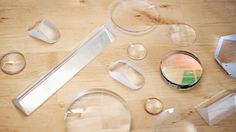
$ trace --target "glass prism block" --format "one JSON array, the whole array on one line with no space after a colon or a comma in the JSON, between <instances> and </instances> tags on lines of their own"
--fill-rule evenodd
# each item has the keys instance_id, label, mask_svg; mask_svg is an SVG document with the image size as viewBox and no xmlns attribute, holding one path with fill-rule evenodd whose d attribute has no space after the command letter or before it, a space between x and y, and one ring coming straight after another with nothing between
<instances>
[{"instance_id":1,"label":"glass prism block","mask_svg":"<svg viewBox=\"0 0 236 132\"><path fill-rule=\"evenodd\" d=\"M201 103L196 106L196 109L198 112L202 117L210 126L215 124L228 117L231 115L236 113L236 93L232 91L224 90L220 91L220 92L208 99L207 99Z\"/></svg>"},{"instance_id":2,"label":"glass prism block","mask_svg":"<svg viewBox=\"0 0 236 132\"><path fill-rule=\"evenodd\" d=\"M229 75L236 78L236 46L236 34L231 34L233 35L229 35L220 37L219 41L218 42L215 54L215 58L218 63L226 72Z\"/></svg>"},{"instance_id":3,"label":"glass prism block","mask_svg":"<svg viewBox=\"0 0 236 132\"><path fill-rule=\"evenodd\" d=\"M145 79L142 72L140 68L133 64L128 62L127 60L120 60L110 65L109 69L109 73L112 78L117 81L124 85L133 90L137 90L142 88L143 87L145 83Z\"/></svg>"},{"instance_id":4,"label":"glass prism block","mask_svg":"<svg viewBox=\"0 0 236 132\"><path fill-rule=\"evenodd\" d=\"M28 32L29 36L33 37L46 42L49 43L55 43L59 40L60 36L60 32L59 31L56 27L56 26L46 19L44 19L37 21L34 25L34 26L28 29Z\"/></svg>"}]
</instances>

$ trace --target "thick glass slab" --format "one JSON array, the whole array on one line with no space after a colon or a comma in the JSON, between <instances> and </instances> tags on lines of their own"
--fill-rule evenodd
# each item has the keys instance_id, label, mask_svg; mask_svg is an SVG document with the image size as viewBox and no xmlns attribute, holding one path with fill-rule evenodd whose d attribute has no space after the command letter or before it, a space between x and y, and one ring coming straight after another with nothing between
<instances>
[{"instance_id":1,"label":"thick glass slab","mask_svg":"<svg viewBox=\"0 0 236 132\"><path fill-rule=\"evenodd\" d=\"M210 98L205 100L196 106L196 108L198 112L201 116L209 125L213 125L216 124L222 120L232 115L236 116L236 92L234 91L223 90L221 91Z\"/></svg>"},{"instance_id":2,"label":"thick glass slab","mask_svg":"<svg viewBox=\"0 0 236 132\"><path fill-rule=\"evenodd\" d=\"M112 78L124 85L131 89L135 90L139 89L143 87L145 83L145 79L140 69L135 65L125 60L120 60L110 65L109 69L109 73Z\"/></svg>"},{"instance_id":3,"label":"thick glass slab","mask_svg":"<svg viewBox=\"0 0 236 132\"><path fill-rule=\"evenodd\" d=\"M56 43L60 38L60 33L56 26L52 23L46 19L42 19L42 20L37 21L32 27L28 29L28 32L29 36L30 36L37 39L44 41L48 43Z\"/></svg>"},{"instance_id":4,"label":"thick glass slab","mask_svg":"<svg viewBox=\"0 0 236 132\"><path fill-rule=\"evenodd\" d=\"M104 25L100 27L97 30L81 44L79 44L79 47L74 50L59 63L54 67L45 75L31 85L24 91L13 100L13 102L17 107L18 108L27 115L29 115L35 110L42 104L52 95L59 89L74 76L95 58L98 54L102 52L102 50L110 44L112 43L115 38L115 37L112 31L109 26L110 25Z\"/></svg>"}]
</instances>

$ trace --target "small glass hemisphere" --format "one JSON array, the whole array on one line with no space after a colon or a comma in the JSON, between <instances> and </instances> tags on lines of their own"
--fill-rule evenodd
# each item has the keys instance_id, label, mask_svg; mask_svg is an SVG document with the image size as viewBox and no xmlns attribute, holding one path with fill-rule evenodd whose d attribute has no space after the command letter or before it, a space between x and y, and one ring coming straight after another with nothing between
<instances>
[{"instance_id":1,"label":"small glass hemisphere","mask_svg":"<svg viewBox=\"0 0 236 132\"><path fill-rule=\"evenodd\" d=\"M133 43L135 44L130 44L127 49L128 56L132 59L136 60L140 60L145 58L147 53L147 51L145 47L141 44L137 43Z\"/></svg>"},{"instance_id":2,"label":"small glass hemisphere","mask_svg":"<svg viewBox=\"0 0 236 132\"><path fill-rule=\"evenodd\" d=\"M10 52L4 55L3 56L1 59L1 65L0 63L1 69L2 71L7 74L11 75L16 74L22 71L25 67L26 63L24 55L22 53L15 51L14 52Z\"/></svg>"},{"instance_id":3,"label":"small glass hemisphere","mask_svg":"<svg viewBox=\"0 0 236 132\"><path fill-rule=\"evenodd\" d=\"M145 102L145 103L144 107L146 112L152 115L155 115L160 113L163 109L163 105L161 101L159 99L152 97L153 98L148 98Z\"/></svg>"}]
</instances>

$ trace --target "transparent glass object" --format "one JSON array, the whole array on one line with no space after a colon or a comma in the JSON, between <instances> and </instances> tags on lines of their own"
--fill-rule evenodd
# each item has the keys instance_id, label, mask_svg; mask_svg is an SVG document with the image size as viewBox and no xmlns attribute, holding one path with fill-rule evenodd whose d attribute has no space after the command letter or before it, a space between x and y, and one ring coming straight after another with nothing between
<instances>
[{"instance_id":1,"label":"transparent glass object","mask_svg":"<svg viewBox=\"0 0 236 132\"><path fill-rule=\"evenodd\" d=\"M123 31L127 32L125 33L136 34L143 34L148 32L155 28L158 22L159 14L156 9L156 6L149 0L118 0L114 2L113 2L110 7L110 18L114 25Z\"/></svg>"},{"instance_id":2,"label":"transparent glass object","mask_svg":"<svg viewBox=\"0 0 236 132\"><path fill-rule=\"evenodd\" d=\"M236 77L236 45L236 34L234 34L232 35L222 36L219 40L217 46L215 56L215 58L218 63L227 73L229 75L233 77Z\"/></svg>"},{"instance_id":3,"label":"transparent glass object","mask_svg":"<svg viewBox=\"0 0 236 132\"><path fill-rule=\"evenodd\" d=\"M74 49L71 53L66 56L56 65L47 73L32 84L25 90L14 99L13 98L13 102L16 107L27 115L29 115L34 111L41 105L52 95L58 90L67 82L81 70L93 60L94 60L96 56L100 54L103 50L105 48L114 41L115 37L112 30L111 29L110 25L105 24L101 26L97 29L88 37L80 43L78 47Z\"/></svg>"},{"instance_id":4,"label":"transparent glass object","mask_svg":"<svg viewBox=\"0 0 236 132\"><path fill-rule=\"evenodd\" d=\"M143 87L145 83L145 79L140 69L135 65L125 60L120 60L110 65L109 69L109 73L111 77L119 82L124 85L131 89L135 90L139 89Z\"/></svg>"},{"instance_id":5,"label":"transparent glass object","mask_svg":"<svg viewBox=\"0 0 236 132\"><path fill-rule=\"evenodd\" d=\"M199 104L195 107L198 112L201 116L209 125L213 125L216 124L222 120L232 115L236 116L236 92L234 91L223 90L221 91L210 98L205 100Z\"/></svg>"},{"instance_id":6,"label":"transparent glass object","mask_svg":"<svg viewBox=\"0 0 236 132\"><path fill-rule=\"evenodd\" d=\"M49 43L56 43L60 38L60 33L56 26L52 23L46 19L42 19L42 20L37 21L32 27L28 29L28 32L29 36L33 37L46 42Z\"/></svg>"},{"instance_id":7,"label":"transparent glass object","mask_svg":"<svg viewBox=\"0 0 236 132\"><path fill-rule=\"evenodd\" d=\"M23 54L19 52L16 51L10 52L4 55L3 56L1 59L1 65L0 63L1 69L4 73L9 74L11 75L16 74L20 72L25 68L26 64L25 58Z\"/></svg>"},{"instance_id":8,"label":"transparent glass object","mask_svg":"<svg viewBox=\"0 0 236 132\"><path fill-rule=\"evenodd\" d=\"M89 89L91 90L86 90L79 93L79 94L73 102L69 107L65 115L65 121L67 129L67 132L130 132L131 126L131 114L128 108L127 104L124 99L117 94L111 91L103 89Z\"/></svg>"},{"instance_id":9,"label":"transparent glass object","mask_svg":"<svg viewBox=\"0 0 236 132\"><path fill-rule=\"evenodd\" d=\"M201 64L199 59L194 55L193 54L186 51L175 51L168 54L162 59L161 64L161 75L165 82L171 86L172 87L179 90L186 90L191 89L194 85L198 83L201 77L203 72L203 68Z\"/></svg>"},{"instance_id":10,"label":"transparent glass object","mask_svg":"<svg viewBox=\"0 0 236 132\"><path fill-rule=\"evenodd\" d=\"M132 59L136 60L140 60L145 58L147 53L147 51L145 47L141 44L137 43L132 43L134 44L130 44L127 49L128 56Z\"/></svg>"},{"instance_id":11,"label":"transparent glass object","mask_svg":"<svg viewBox=\"0 0 236 132\"><path fill-rule=\"evenodd\" d=\"M179 46L192 46L196 40L196 33L194 29L190 25L184 24L172 24L170 28L169 35L173 43Z\"/></svg>"},{"instance_id":12,"label":"transparent glass object","mask_svg":"<svg viewBox=\"0 0 236 132\"><path fill-rule=\"evenodd\" d=\"M154 132L198 132L199 130L195 124L188 118L183 118L183 112L180 111L180 110L173 108L170 108L163 110L161 113L156 116L156 119L154 123Z\"/></svg>"},{"instance_id":13,"label":"transparent glass object","mask_svg":"<svg viewBox=\"0 0 236 132\"><path fill-rule=\"evenodd\" d=\"M159 113L163 110L163 106L162 102L158 99L153 97L149 98L145 101L144 109L145 107L146 112L148 112L150 114L155 115Z\"/></svg>"}]
</instances>

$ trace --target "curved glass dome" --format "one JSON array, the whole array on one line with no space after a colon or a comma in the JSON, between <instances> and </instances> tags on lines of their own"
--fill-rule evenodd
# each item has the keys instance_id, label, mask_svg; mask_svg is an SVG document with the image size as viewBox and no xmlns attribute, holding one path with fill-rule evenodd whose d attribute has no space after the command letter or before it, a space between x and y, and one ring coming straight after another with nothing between
<instances>
[{"instance_id":1,"label":"curved glass dome","mask_svg":"<svg viewBox=\"0 0 236 132\"><path fill-rule=\"evenodd\" d=\"M123 99L117 94L111 91L103 89L89 89L91 90L86 90L79 93L79 94L72 104L69 107L65 115L65 120L66 124L67 132L129 132L131 128L131 114L126 103L124 99Z\"/></svg>"},{"instance_id":2,"label":"curved glass dome","mask_svg":"<svg viewBox=\"0 0 236 132\"><path fill-rule=\"evenodd\" d=\"M25 68L26 64L25 58L23 54L19 52L15 51L11 52L10 52L4 55L3 56L0 61L0 65L1 69L4 73L9 74L11 75L16 74L20 72Z\"/></svg>"},{"instance_id":3,"label":"curved glass dome","mask_svg":"<svg viewBox=\"0 0 236 132\"><path fill-rule=\"evenodd\" d=\"M198 132L199 130L199 128L195 125L194 124L188 117L183 117L183 111L181 114L181 111L177 109L173 108L169 108L162 111L158 116L157 114L156 119L154 123L154 132L172 132L176 131L177 132Z\"/></svg>"}]
</instances>

